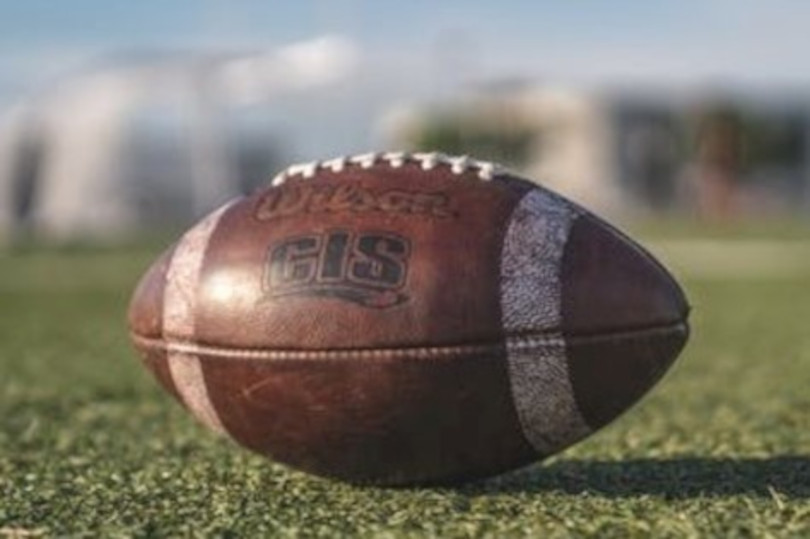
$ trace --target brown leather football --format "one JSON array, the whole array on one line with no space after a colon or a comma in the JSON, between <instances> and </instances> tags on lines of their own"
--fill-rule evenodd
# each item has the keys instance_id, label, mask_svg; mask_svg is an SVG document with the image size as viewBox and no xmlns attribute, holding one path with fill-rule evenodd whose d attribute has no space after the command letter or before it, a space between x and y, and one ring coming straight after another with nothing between
<instances>
[{"instance_id":1,"label":"brown leather football","mask_svg":"<svg viewBox=\"0 0 810 539\"><path fill-rule=\"evenodd\" d=\"M453 482L495 475L557 452L605 425L634 403L662 376L686 342L688 305L681 290L668 272L638 245L584 209L554 193L484 162L435 154L373 154L291 167L253 195L232 201L202 220L154 263L135 290L128 317L132 338L144 361L163 386L206 425L273 459L312 473L353 482L398 485Z\"/></svg>"}]
</instances>

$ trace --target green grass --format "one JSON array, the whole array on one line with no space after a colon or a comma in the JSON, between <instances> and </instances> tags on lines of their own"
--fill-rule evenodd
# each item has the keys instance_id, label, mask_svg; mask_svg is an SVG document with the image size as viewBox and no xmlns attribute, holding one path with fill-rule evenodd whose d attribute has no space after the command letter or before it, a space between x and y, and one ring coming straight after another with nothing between
<instances>
[{"instance_id":1,"label":"green grass","mask_svg":"<svg viewBox=\"0 0 810 539\"><path fill-rule=\"evenodd\" d=\"M51 536L342 536L503 536L568 537L810 536L810 243L795 243L800 263L791 272L744 272L726 280L713 260L712 271L703 273L701 263L681 259L684 244L653 246L679 270L694 306L692 341L674 369L643 402L606 429L555 458L511 475L455 489L393 489L357 488L306 476L251 454L197 426L146 374L130 349L122 318L132 285L155 253L150 251L26 250L0 257L0 525L0 535L29 534ZM810 239L810 235L790 233L789 240Z\"/></svg>"}]
</instances>

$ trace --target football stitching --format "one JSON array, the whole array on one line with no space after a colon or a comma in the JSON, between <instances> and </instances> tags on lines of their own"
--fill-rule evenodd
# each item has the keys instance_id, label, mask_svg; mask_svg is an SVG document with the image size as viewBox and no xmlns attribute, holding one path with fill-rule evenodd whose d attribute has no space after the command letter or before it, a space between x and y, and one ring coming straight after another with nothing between
<instances>
[{"instance_id":1,"label":"football stitching","mask_svg":"<svg viewBox=\"0 0 810 539\"><path fill-rule=\"evenodd\" d=\"M312 350L272 350L237 348L203 345L185 341L174 341L157 338L150 338L132 334L133 340L138 344L148 347L186 353L244 359L259 359L274 360L297 359L305 360L312 359L335 360L364 359L388 359L405 358L430 359L498 352L504 351L504 345L498 344L467 345L377 349Z\"/></svg>"},{"instance_id":2,"label":"football stitching","mask_svg":"<svg viewBox=\"0 0 810 539\"><path fill-rule=\"evenodd\" d=\"M481 355L491 353L500 353L508 349L528 349L591 342L602 339L614 339L633 338L643 335L665 334L684 330L686 325L683 321L671 324L602 335L572 336L562 336L558 333L543 335L523 335L507 336L504 342L495 344L479 344L371 349L313 350L272 350L237 348L198 344L191 342L150 337L146 337L132 333L131 337L135 343L146 348L156 348L177 353L194 354L237 359L288 360L343 360L362 359L366 360L381 359L434 359L470 355Z\"/></svg>"},{"instance_id":3,"label":"football stitching","mask_svg":"<svg viewBox=\"0 0 810 539\"><path fill-rule=\"evenodd\" d=\"M480 180L487 181L504 172L502 167L492 162L477 160L465 155L461 156L451 156L437 152L421 153L393 152L368 153L351 156L343 156L328 160L311 162L293 165L275 176L270 184L274 186L282 185L287 179L297 176L306 179L313 178L319 170L329 170L334 173L340 173L350 166L356 166L367 170L378 164L384 164L395 169L400 168L408 162L418 164L423 171L429 171L441 166L448 167L453 175L461 175L469 171L475 171Z\"/></svg>"}]
</instances>

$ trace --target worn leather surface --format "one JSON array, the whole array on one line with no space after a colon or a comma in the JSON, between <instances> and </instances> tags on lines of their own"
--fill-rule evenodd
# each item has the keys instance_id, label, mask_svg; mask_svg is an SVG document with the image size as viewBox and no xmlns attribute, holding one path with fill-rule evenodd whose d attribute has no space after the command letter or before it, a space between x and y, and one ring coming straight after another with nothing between
<instances>
[{"instance_id":1,"label":"worn leather surface","mask_svg":"<svg viewBox=\"0 0 810 539\"><path fill-rule=\"evenodd\" d=\"M168 266L174 251L173 247L165 250L150 267L139 282L133 294L128 313L129 330L135 335L160 340L163 336L163 312L164 296ZM177 399L182 402L172 379L167 362L167 352L164 348L139 346L138 351L143 364L155 377L163 388Z\"/></svg>"},{"instance_id":2,"label":"worn leather surface","mask_svg":"<svg viewBox=\"0 0 810 539\"><path fill-rule=\"evenodd\" d=\"M567 345L568 366L576 399L581 412L590 426L596 429L606 424L634 403L653 386L669 367L683 347L688 337L688 328L685 323L689 308L682 290L674 279L658 262L639 246L605 223L591 215L584 215L572 226L562 265L563 284L562 307L563 332Z\"/></svg>"},{"instance_id":3,"label":"worn leather surface","mask_svg":"<svg viewBox=\"0 0 810 539\"><path fill-rule=\"evenodd\" d=\"M218 422L241 444L285 463L318 474L362 483L403 484L448 482L487 476L530 463L546 445L527 440L526 429L560 434L546 444L555 452L588 432L579 422L594 430L634 403L664 372L685 342L687 306L679 287L661 266L634 244L596 218L578 210L559 240L564 247L556 281L556 318L527 316L518 320L546 320L542 325L504 323L502 260L505 234L515 207L532 185L525 181L503 177L484 183L472 173L457 175L444 166L426 173L412 163L401 168L352 166L340 174L324 169L313 179L292 178L279 187L265 188L226 209L206 243L196 289L192 338L164 334L165 281L172 254L171 249L154 264L136 290L130 309L130 326L145 363L168 391L183 401L167 362L166 346L199 362L204 387L188 388L193 392L204 391ZM515 386L532 396L534 389L509 378L529 371L553 384L557 372L568 380L557 389L570 393L581 419L567 425L522 425L515 407ZM508 369L507 345L534 335L560 340L559 352L548 368ZM521 348L521 365L549 358L533 350ZM533 423L554 420L523 412ZM548 395L537 395L538 401L554 406ZM548 279L548 267L537 278Z\"/></svg>"},{"instance_id":4,"label":"worn leather surface","mask_svg":"<svg viewBox=\"0 0 810 539\"><path fill-rule=\"evenodd\" d=\"M686 319L689 308L682 290L672 277L658 262L639 246L593 215L585 214L574 223L569 235L561 268L563 284L562 303L563 333L567 336L619 332L635 329L669 325Z\"/></svg>"},{"instance_id":5,"label":"worn leather surface","mask_svg":"<svg viewBox=\"0 0 810 539\"><path fill-rule=\"evenodd\" d=\"M521 435L511 400L502 353L427 359L419 357L392 359L384 355L352 361L231 361L213 358L203 362L211 397L227 430L244 445L308 472L351 481L391 484L433 483L489 476L535 460L537 454Z\"/></svg>"},{"instance_id":6,"label":"worn leather surface","mask_svg":"<svg viewBox=\"0 0 810 539\"><path fill-rule=\"evenodd\" d=\"M166 282L166 275L174 248L172 247L162 253L158 258L149 268L138 283L131 299L128 311L128 322L129 328L132 333L143 337L156 338L162 337L163 331L163 305Z\"/></svg>"},{"instance_id":7,"label":"worn leather surface","mask_svg":"<svg viewBox=\"0 0 810 539\"><path fill-rule=\"evenodd\" d=\"M315 179L291 179L282 186L255 194L227 211L213 235L205 259L196 323L198 341L210 344L252 348L261 347L304 349L392 347L498 341L503 338L498 282L501 242L507 217L520 196L515 189L500 182L482 182L470 172L461 177L441 168L425 175L415 164L398 169L384 168L370 171L356 167L339 174L324 170ZM405 296L401 304L379 309L328 297L311 295L273 296L273 288L266 285L267 259L273 247L288 239L311 235L323 237L331 231L343 231L353 234L397 234L410 244L403 286L394 292ZM268 213L266 199L280 192L294 201L303 189L332 193L333 185L349 185L359 193L370 193L378 199L391 191L402 192L401 198L422 194L446 199L441 212L370 209L358 205L341 211L323 211L314 202L295 213L259 220ZM225 301L217 301L216 286L224 281L235 290Z\"/></svg>"},{"instance_id":8,"label":"worn leather surface","mask_svg":"<svg viewBox=\"0 0 810 539\"><path fill-rule=\"evenodd\" d=\"M579 409L586 422L595 430L609 423L636 402L655 385L668 369L686 343L689 331L686 323L677 323L667 327L622 333L593 335L586 337L571 337L567 342L568 366L575 398Z\"/></svg>"}]
</instances>

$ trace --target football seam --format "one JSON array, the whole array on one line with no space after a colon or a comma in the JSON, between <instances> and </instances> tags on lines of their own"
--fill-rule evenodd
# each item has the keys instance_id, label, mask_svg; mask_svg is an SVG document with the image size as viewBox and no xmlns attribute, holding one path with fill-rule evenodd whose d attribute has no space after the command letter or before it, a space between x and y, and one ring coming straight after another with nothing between
<instances>
[{"instance_id":1,"label":"football seam","mask_svg":"<svg viewBox=\"0 0 810 539\"><path fill-rule=\"evenodd\" d=\"M136 345L149 349L160 349L173 352L233 359L286 360L345 360L368 359L407 359L422 360L446 358L450 357L499 353L506 349L531 349L563 344L568 345L585 344L608 340L619 340L635 338L642 336L664 335L687 330L687 322L681 321L675 323L618 332L584 335L543 334L507 336L503 342L462 345L450 345L380 348L337 349L330 350L262 349L207 345L184 341L142 336L131 332L131 337Z\"/></svg>"}]
</instances>

